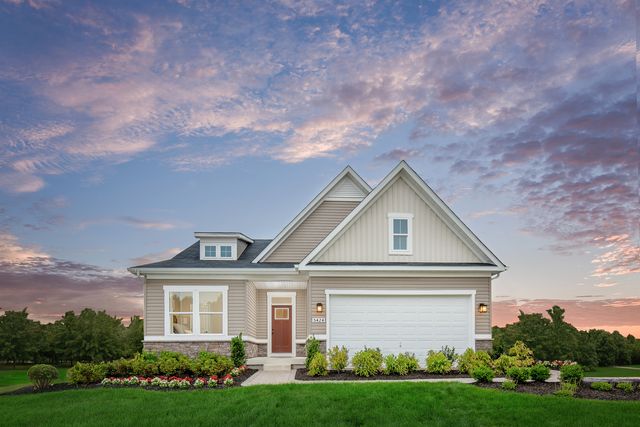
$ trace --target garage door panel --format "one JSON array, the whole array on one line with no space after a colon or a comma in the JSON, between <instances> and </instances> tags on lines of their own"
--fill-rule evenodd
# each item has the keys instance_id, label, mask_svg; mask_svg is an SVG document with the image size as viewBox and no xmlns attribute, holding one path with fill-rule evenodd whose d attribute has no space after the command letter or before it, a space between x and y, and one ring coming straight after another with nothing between
<instances>
[{"instance_id":1,"label":"garage door panel","mask_svg":"<svg viewBox=\"0 0 640 427\"><path fill-rule=\"evenodd\" d=\"M446 345L453 347L459 352L464 351L472 341L470 336L472 309L469 295L330 295L328 332L331 346L336 345L347 347L351 355L365 347L380 348L383 354L406 352L415 353L422 364L428 350L439 350Z\"/></svg>"}]
</instances>

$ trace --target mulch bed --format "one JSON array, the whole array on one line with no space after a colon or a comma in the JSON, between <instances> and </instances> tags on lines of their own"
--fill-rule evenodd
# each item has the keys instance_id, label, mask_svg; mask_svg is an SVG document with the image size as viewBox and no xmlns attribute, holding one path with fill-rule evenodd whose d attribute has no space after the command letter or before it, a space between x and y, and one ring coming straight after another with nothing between
<instances>
[{"instance_id":1,"label":"mulch bed","mask_svg":"<svg viewBox=\"0 0 640 427\"><path fill-rule=\"evenodd\" d=\"M574 397L580 398L604 400L640 400L640 384L636 384L636 388L633 392L629 393L615 388L610 391L604 391L594 390L590 388L590 383L584 383L579 386ZM529 382L517 385L515 392L542 395L550 395L560 389L560 383L550 383ZM496 389L501 390L501 383L476 383L476 386L483 388Z\"/></svg>"},{"instance_id":2,"label":"mulch bed","mask_svg":"<svg viewBox=\"0 0 640 427\"><path fill-rule=\"evenodd\" d=\"M330 370L328 376L319 376L317 377L309 376L306 369L297 369L295 378L298 380L307 381L345 381L349 380L360 381L383 380L397 380L401 381L411 379L424 379L471 378L466 374L462 374L457 371L453 371L447 375L430 374L423 371L417 371L404 376L379 374L371 377L361 377L356 375L351 371L343 371L341 372Z\"/></svg>"},{"instance_id":3,"label":"mulch bed","mask_svg":"<svg viewBox=\"0 0 640 427\"><path fill-rule=\"evenodd\" d=\"M165 391L169 392L178 391L189 391L214 390L239 386L251 376L259 370L248 368L241 374L234 378L234 384L231 386L225 386L219 383L217 387L208 387L206 386L201 389L189 388L189 389L150 387L141 387L138 385L112 385L104 386L100 384L77 385L66 383L60 383L54 384L46 390L37 390L32 386L28 386L6 393L0 394L0 396L31 394L36 394L69 390L79 390L101 388L121 388L140 389L154 391Z\"/></svg>"}]
</instances>

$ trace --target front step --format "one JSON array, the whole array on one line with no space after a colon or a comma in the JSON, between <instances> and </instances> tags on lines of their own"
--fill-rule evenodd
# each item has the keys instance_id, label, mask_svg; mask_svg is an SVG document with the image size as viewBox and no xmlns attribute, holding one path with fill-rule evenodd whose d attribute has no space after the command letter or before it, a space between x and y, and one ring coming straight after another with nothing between
<instances>
[{"instance_id":1,"label":"front step","mask_svg":"<svg viewBox=\"0 0 640 427\"><path fill-rule=\"evenodd\" d=\"M291 363L267 363L263 365L263 371L290 371L291 369Z\"/></svg>"}]
</instances>

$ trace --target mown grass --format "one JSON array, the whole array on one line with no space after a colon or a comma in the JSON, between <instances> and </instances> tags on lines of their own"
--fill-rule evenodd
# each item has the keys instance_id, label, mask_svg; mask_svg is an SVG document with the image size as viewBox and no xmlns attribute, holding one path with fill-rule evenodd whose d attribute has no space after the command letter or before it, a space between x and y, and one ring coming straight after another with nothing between
<instances>
[{"instance_id":1,"label":"mown grass","mask_svg":"<svg viewBox=\"0 0 640 427\"><path fill-rule=\"evenodd\" d=\"M585 376L598 377L640 377L640 365L632 365L628 366L602 367L596 367L593 371L589 371L585 372Z\"/></svg>"},{"instance_id":2,"label":"mown grass","mask_svg":"<svg viewBox=\"0 0 640 427\"><path fill-rule=\"evenodd\" d=\"M73 426L91 425L96 426L199 425L275 425L282 426L321 425L423 425L488 426L574 426L597 425L640 426L640 402L599 401L509 393L478 388L472 385L449 383L402 382L398 383L289 384L285 385L243 387L221 390L162 392L137 389L99 389L76 390L16 396L0 396L0 411L3 425L10 426L56 425Z\"/></svg>"}]
</instances>

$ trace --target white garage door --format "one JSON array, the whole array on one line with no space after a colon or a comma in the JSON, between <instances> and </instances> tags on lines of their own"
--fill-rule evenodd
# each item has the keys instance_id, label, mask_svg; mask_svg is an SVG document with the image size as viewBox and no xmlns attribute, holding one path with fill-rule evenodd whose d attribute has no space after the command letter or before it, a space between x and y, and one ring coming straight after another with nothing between
<instances>
[{"instance_id":1,"label":"white garage door","mask_svg":"<svg viewBox=\"0 0 640 427\"><path fill-rule=\"evenodd\" d=\"M473 347L473 306L472 295L370 295L364 294L352 295L330 294L328 312L328 338L330 346L338 345L347 347L351 356L366 346L370 348L379 347L385 355L408 352L415 353L422 365L429 349L440 351L443 346L455 347L457 353L462 353L467 347Z\"/></svg>"}]
</instances>

